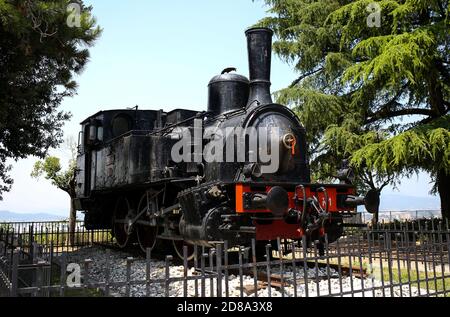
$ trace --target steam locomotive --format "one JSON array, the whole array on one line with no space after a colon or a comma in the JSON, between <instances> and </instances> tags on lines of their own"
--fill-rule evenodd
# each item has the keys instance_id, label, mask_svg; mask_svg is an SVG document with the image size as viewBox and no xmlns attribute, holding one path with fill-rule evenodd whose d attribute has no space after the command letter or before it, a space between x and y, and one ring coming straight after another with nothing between
<instances>
[{"instance_id":1,"label":"steam locomotive","mask_svg":"<svg viewBox=\"0 0 450 317\"><path fill-rule=\"evenodd\" d=\"M287 107L273 102L270 94L271 51L273 31L265 28L253 28L246 31L250 79L235 73L235 69L229 68L213 78L208 84L208 107L206 112L198 112L187 109L178 109L171 112L133 109L101 111L82 122L82 129L79 135L79 154L77 158L76 196L75 203L76 209L85 212L85 226L90 229L111 229L117 245L123 248L136 239L143 250L155 248L159 240L170 241L178 255L182 256L184 245L200 245L209 247L218 241L228 241L229 245L250 245L253 238L257 241L257 246L263 246L277 238L299 240L305 235L310 239L319 239L326 234L331 243L343 234L343 218L354 215L356 206L366 203L365 199L356 196L349 169L341 171L339 184L311 184L304 128L296 115ZM265 154L278 164L275 169L270 167L271 163L255 154L270 144ZM221 153L232 151L231 160L221 160ZM210 154L217 159L208 159L204 154L214 144ZM228 137L225 131L234 131L233 137ZM196 133L200 138L185 138ZM185 159L174 159L174 153Z\"/></svg>"}]
</instances>

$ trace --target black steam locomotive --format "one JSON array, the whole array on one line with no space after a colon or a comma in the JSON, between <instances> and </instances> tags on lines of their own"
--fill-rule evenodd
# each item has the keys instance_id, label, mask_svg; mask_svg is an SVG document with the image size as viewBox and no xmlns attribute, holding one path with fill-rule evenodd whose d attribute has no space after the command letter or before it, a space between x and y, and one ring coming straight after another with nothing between
<instances>
[{"instance_id":1,"label":"black steam locomotive","mask_svg":"<svg viewBox=\"0 0 450 317\"><path fill-rule=\"evenodd\" d=\"M348 171L344 171L340 184L311 184L304 130L297 116L287 107L272 102L270 91L270 76L272 31L264 28L247 29L250 79L234 73L235 69L228 68L209 82L208 110L204 113L181 108L170 112L134 109L101 111L82 122L82 130L79 136L79 155L77 161L77 189L76 208L85 212L85 225L91 229L112 229L117 244L123 248L136 237L143 250L154 248L158 240L172 241L175 250L181 256L183 245L199 244L207 247L218 241L228 240L229 245L249 245L254 237L259 247L279 238L299 240L304 236L319 238L327 233L329 242L338 239L343 233L343 218L354 214L356 206L365 203L363 199L355 197L355 189L348 180ZM214 143L215 147L211 152L216 159L224 151L232 151L233 160L208 160L202 155L207 147ZM270 162L255 157L258 151L270 143L268 152L278 164L276 169L269 168ZM174 151L181 142L185 146L178 152L185 160L174 160ZM238 131L232 139L221 132L230 130ZM197 134L202 137L190 139L184 136ZM278 131L275 136L270 133L275 127ZM265 130L269 136L256 133Z\"/></svg>"}]
</instances>

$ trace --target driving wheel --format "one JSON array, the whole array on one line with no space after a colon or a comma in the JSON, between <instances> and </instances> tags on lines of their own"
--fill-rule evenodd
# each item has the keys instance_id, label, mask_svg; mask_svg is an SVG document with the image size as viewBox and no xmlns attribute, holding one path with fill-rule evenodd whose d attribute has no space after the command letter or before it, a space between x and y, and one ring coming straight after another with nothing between
<instances>
[{"instance_id":1,"label":"driving wheel","mask_svg":"<svg viewBox=\"0 0 450 317\"><path fill-rule=\"evenodd\" d=\"M142 214L136 224L136 229L137 237L139 245L143 252L146 252L147 249L153 250L156 244L158 232L158 228L155 217L154 217L158 209L157 197L152 197L152 193L148 192L141 197L138 207L138 213Z\"/></svg>"},{"instance_id":2,"label":"driving wheel","mask_svg":"<svg viewBox=\"0 0 450 317\"><path fill-rule=\"evenodd\" d=\"M113 234L115 238L117 245L121 248L125 248L130 240L131 231L131 227L132 211L130 207L130 203L126 197L122 196L117 200L116 205L114 210L113 221Z\"/></svg>"}]
</instances>

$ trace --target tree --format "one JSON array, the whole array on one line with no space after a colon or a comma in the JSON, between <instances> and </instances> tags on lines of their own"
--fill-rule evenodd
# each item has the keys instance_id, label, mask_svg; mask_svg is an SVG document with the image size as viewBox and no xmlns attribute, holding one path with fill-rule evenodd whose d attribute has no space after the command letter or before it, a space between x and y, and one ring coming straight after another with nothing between
<instances>
[{"instance_id":1,"label":"tree","mask_svg":"<svg viewBox=\"0 0 450 317\"><path fill-rule=\"evenodd\" d=\"M10 167L6 162L8 159L17 160L33 155L41 158L45 157L49 148L57 147L62 141L62 129L64 122L70 118L69 113L58 110L63 98L74 95L77 86L73 79L73 75L82 72L89 58L88 47L92 45L99 36L101 31L91 13L92 8L84 6L82 1L56 0L0 0L0 200L3 192L8 191L11 187L13 180L8 176ZM71 2L80 4L79 26L75 12L69 12L68 8L77 8Z\"/></svg>"},{"instance_id":2,"label":"tree","mask_svg":"<svg viewBox=\"0 0 450 317\"><path fill-rule=\"evenodd\" d=\"M449 218L450 177L449 148L450 72L449 39L450 9L446 0L385 0L381 1L363 0L354 1L334 0L264 0L270 6L270 15L258 24L274 28L277 38L274 47L275 52L300 74L291 86L277 93L278 100L295 107L309 132L310 151L313 158L322 154L330 140L359 143L360 148L353 148L349 153L352 165L359 170L363 169L389 180L394 176L406 175L423 170L430 172L440 195L443 216ZM347 140L344 136L353 133L343 122L350 121L361 128L353 137Z\"/></svg>"},{"instance_id":3,"label":"tree","mask_svg":"<svg viewBox=\"0 0 450 317\"><path fill-rule=\"evenodd\" d=\"M394 173L414 173L419 168L430 172L435 184L432 190L433 193L439 192L443 217L449 219L450 193L450 135L449 131L450 123L450 116L448 115L423 125L419 125L411 129L386 140L367 145L357 151L353 155L353 165L358 167L365 166L369 166L381 172Z\"/></svg>"},{"instance_id":4,"label":"tree","mask_svg":"<svg viewBox=\"0 0 450 317\"><path fill-rule=\"evenodd\" d=\"M76 197L76 162L77 148L72 140L68 140L68 144L71 151L71 158L69 161L68 168L65 170L62 169L61 163L59 158L53 156L49 156L42 160L35 163L31 176L34 178L38 178L43 176L55 186L68 194L70 198L69 230L70 236L70 242L72 246L74 242L76 223L76 210L74 204L74 200Z\"/></svg>"}]
</instances>

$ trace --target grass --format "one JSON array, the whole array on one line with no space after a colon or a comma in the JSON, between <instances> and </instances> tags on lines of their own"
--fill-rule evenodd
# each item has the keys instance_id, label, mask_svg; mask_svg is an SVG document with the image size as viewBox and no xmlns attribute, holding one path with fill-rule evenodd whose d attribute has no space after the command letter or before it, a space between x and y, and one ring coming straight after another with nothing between
<instances>
[{"instance_id":1,"label":"grass","mask_svg":"<svg viewBox=\"0 0 450 317\"><path fill-rule=\"evenodd\" d=\"M428 272L428 282L426 281L427 277L426 273L422 271L410 270L408 275L408 269L400 269L400 273L398 269L391 269L391 275L388 268L383 268L383 276L385 282L391 280L390 276L392 276L392 281L396 283L408 284L408 281L411 281L411 286L420 288L422 290L427 290L427 289L432 292L437 291L437 292L446 290L444 291L449 292L445 294L446 297L450 297L450 277L443 278L442 275L436 274L435 276L432 272ZM421 294L425 293L421 290ZM442 293L440 296L444 296ZM420 283L417 281L421 281Z\"/></svg>"},{"instance_id":2,"label":"grass","mask_svg":"<svg viewBox=\"0 0 450 317\"><path fill-rule=\"evenodd\" d=\"M62 249L68 251L71 246L69 240L71 235L67 232L51 233L47 233L37 233L33 234L33 241L38 244L44 246L48 247L53 244L55 249ZM111 233L106 231L102 231L98 232L94 231L95 232L79 232L75 233L74 238L74 246L78 247L90 245L92 243L107 243L113 241ZM26 233L22 233L18 236L14 237L14 241L11 240L10 243L16 244L22 246L30 246L30 234Z\"/></svg>"},{"instance_id":3,"label":"grass","mask_svg":"<svg viewBox=\"0 0 450 317\"><path fill-rule=\"evenodd\" d=\"M383 261L383 274L381 274L381 270L380 261L377 259L372 261L372 272L370 272L370 262L366 259L362 259L362 266L360 263L359 259L355 259L351 259L352 268L355 273L360 271L361 266L369 274L371 273L375 279L381 281L381 277L382 275L385 282L390 282L397 284L401 282L403 285L407 285L409 280L412 287L416 287L422 289L421 294L424 294L427 289L431 292L438 291L446 291L445 297L450 297L450 276L443 277L439 267L435 268L440 271L436 271L435 275L432 268L428 268L427 274L424 269L418 271L414 269L408 270L408 268L400 266L400 270L396 261L397 260L393 260L390 271L386 261ZM350 261L348 257L341 258L340 264L347 267L350 265ZM330 259L329 264L338 264L337 259ZM327 264L326 260L318 260L318 263ZM411 267L415 267L415 262L410 262ZM426 280L428 275L428 283Z\"/></svg>"},{"instance_id":4,"label":"grass","mask_svg":"<svg viewBox=\"0 0 450 317\"><path fill-rule=\"evenodd\" d=\"M82 245L87 244L90 242L101 242L112 241L112 237L110 232L77 232L74 236L75 245ZM34 235L34 241L39 244L44 245L50 245L52 242L55 246L57 245L61 246L62 245L67 245L69 240L69 232L62 232L60 233L43 233Z\"/></svg>"}]
</instances>

